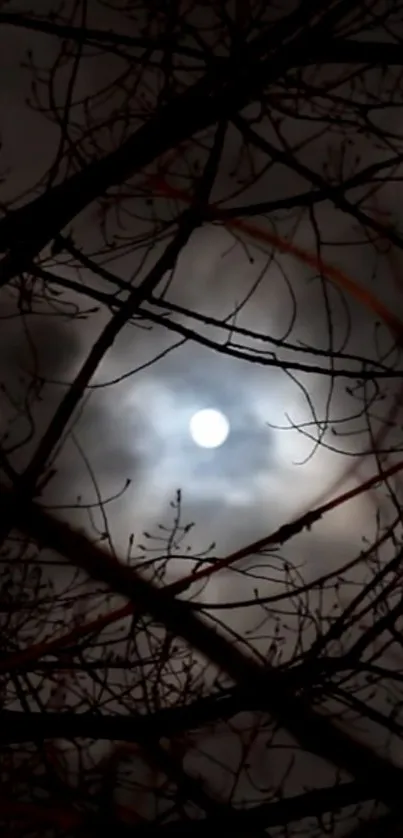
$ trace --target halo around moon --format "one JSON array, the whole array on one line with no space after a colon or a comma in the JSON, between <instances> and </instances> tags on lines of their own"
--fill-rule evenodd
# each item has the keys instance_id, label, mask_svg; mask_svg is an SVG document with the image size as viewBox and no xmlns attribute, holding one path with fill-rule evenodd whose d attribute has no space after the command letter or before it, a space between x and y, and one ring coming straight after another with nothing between
<instances>
[{"instance_id":1,"label":"halo around moon","mask_svg":"<svg viewBox=\"0 0 403 838\"><path fill-rule=\"evenodd\" d=\"M205 448L216 448L222 445L228 437L230 429L229 423L225 415L216 409L204 409L198 411L192 416L189 427L191 436L194 442L199 446Z\"/></svg>"}]
</instances>

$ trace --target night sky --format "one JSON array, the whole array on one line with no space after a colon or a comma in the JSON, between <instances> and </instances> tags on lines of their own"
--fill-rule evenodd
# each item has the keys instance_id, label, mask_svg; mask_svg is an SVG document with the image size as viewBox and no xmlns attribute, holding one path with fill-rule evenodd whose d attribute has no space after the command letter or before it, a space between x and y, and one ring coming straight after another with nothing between
<instances>
[{"instance_id":1,"label":"night sky","mask_svg":"<svg viewBox=\"0 0 403 838\"><path fill-rule=\"evenodd\" d=\"M175 348L181 337L151 322L128 325L104 360L74 424L75 437L84 449L105 498L119 491L128 477L132 485L109 509L109 523L118 547L123 548L132 531L141 542L141 531L169 519L169 503L182 489L184 518L197 524L191 538L196 547L216 542L219 555L264 535L316 502L368 444L368 431L359 396L346 392L350 382L341 377L331 384L329 376L289 371L245 361L217 353L189 340ZM277 351L277 357L329 367L328 359L299 353L298 346L327 350L330 311L335 349L372 360L392 343L385 327L376 328L374 315L331 284L325 284L294 257L273 252L270 246L218 226L206 225L195 233L181 255L163 300L278 340L286 336L296 349L289 352L236 335L230 339L242 349ZM31 407L36 418L35 440L107 317L105 308L79 322L68 318L69 305L78 304L82 311L94 309L94 302L64 290L57 317L50 308L27 320L23 331L18 320L5 320L1 337L4 374L19 391L18 373L25 375L23 389L33 370L48 383ZM2 169L6 174L2 197L14 196L24 188L34 188L55 152L58 131L43 116L26 107L30 73L16 68L26 48L35 47L34 55L44 66L51 61L54 39L9 28L2 29ZM350 218L325 204L315 212L323 240L322 257L343 269L360 284L374 290L374 272L383 279L376 287L384 302L395 304L398 296L387 260L363 243ZM373 500L366 496L326 519L298 544L297 555L309 578L353 552L373 527ZM53 503L73 503L78 493L87 502L95 491L74 441L68 439L58 459L60 468L49 489ZM232 429L224 446L213 450L198 448L189 435L189 421L195 410L212 407L225 413ZM307 188L303 179L277 164L231 203L273 199ZM247 163L239 154L239 136L229 128L223 161L212 199L226 199L247 178ZM91 257L103 242L96 206L90 206L69 228L75 244ZM78 77L76 95L95 93L117 73L114 59L99 56L86 63ZM341 139L336 129L306 143L301 155L306 165L335 165ZM278 215L278 229L286 234L294 230L294 242L308 250L315 245L314 228L306 212ZM151 212L146 196L128 199L119 235L142 234ZM136 247L104 265L124 279L130 279L145 250ZM229 332L195 322L178 313L170 318L224 344ZM288 118L282 131L297 145L313 133L309 123ZM352 134L345 155L358 155L363 166L375 154L364 139ZM48 257L42 264L67 278L77 276L64 256L55 261ZM373 424L386 413L395 384L387 382L387 394L373 411ZM156 200L153 211L165 218L173 211L174 201ZM105 26L113 13L90 6L96 25ZM163 244L156 245L146 256L140 275L153 263ZM91 286L109 291L108 283L92 275ZM389 185L382 200L393 213L393 197ZM13 425L12 434L25 434L24 419ZM31 448L31 441L15 455L24 462ZM371 474L371 464L363 460L358 474ZM318 419L326 432L316 446ZM107 100L101 113L111 112L117 103ZM3 305L12 307L9 292L3 291ZM54 82L62 88L64 79L61 71ZM110 235L117 217L110 211ZM149 310L164 314L164 309L147 305ZM80 280L90 277L83 268ZM291 426L306 422L301 430Z\"/></svg>"},{"instance_id":2,"label":"night sky","mask_svg":"<svg viewBox=\"0 0 403 838\"><path fill-rule=\"evenodd\" d=\"M227 226L207 223L195 231L170 276L166 276L156 292L163 304L144 302L141 316L126 326L98 368L52 466L56 468L41 501L90 533L105 526L100 512L77 508L97 503L97 490L105 500L108 524L117 555L126 556L131 533L138 553L174 521L175 511L170 505L181 490L181 524L194 524L185 537L183 554L170 562L166 579L177 579L191 566L185 547L217 557L265 536L337 491L344 491L376 472L375 460L364 455L394 401L400 385L398 378L380 379L378 392L371 382L358 389L352 371L361 369L361 359L377 365L398 363L399 353L388 330L370 309L294 257ZM60 400L111 314L106 307L79 293L50 283L46 294L35 303L36 314L20 317L15 290L1 289L0 376L5 387L0 414L0 430L16 469L26 465ZM198 595L209 606L249 598L258 587L260 597L283 590L284 561L298 579L309 581L340 566L358 554L394 512L384 490L374 490L339 508L265 560L252 557L212 578ZM15 200L17 208L40 193L58 150L59 133L55 123L28 105L30 70L19 66L29 48L40 65L49 67L57 56L58 42L46 35L6 26L0 28L1 201ZM176 218L180 202L155 195L140 173L107 201L94 202L63 231L84 254L127 283L139 282L155 263L169 240L167 229L152 243L142 243L154 228ZM275 213L276 231L307 252L314 252L320 230L322 260L337 267L399 315L403 310L396 272L403 264L398 253L394 261L368 243L349 215L323 201L311 216L305 208ZM75 82L75 100L88 95L98 144L94 153L90 134L77 146L84 159L106 153L143 119L141 89L153 99L153 75L139 84L137 109L124 124L127 93L136 76L129 72L115 98L100 93L121 72L126 62L99 52L81 66ZM310 187L303 176L278 163L263 171L264 156L256 152L253 161L242 151L239 133L234 126L228 128L219 174L210 199L225 208L287 197ZM282 136L306 166L332 177L341 165L352 172L382 156L374 140L335 124L328 130L309 121L304 120L290 113L281 126ZM208 407L224 413L231 429L223 446L207 449L196 446L188 427L193 414ZM54 254L48 246L37 263L57 277L89 284L97 292L111 293L112 284L76 264L71 254ZM175 158L171 171L178 189L186 188L186 172L202 167L212 135L208 130L196 145ZM265 625L259 634L257 614L241 608L217 612L221 620L242 632L251 630L256 646L267 641ZM104 28L117 25L136 35L136 22L91 1L86 24ZM379 189L378 206L396 218L401 206L399 188L390 183ZM401 413L386 439L384 464L390 464L399 456ZM401 129L401 111L391 109L376 119L393 134ZM199 333L200 342L154 321L152 315ZM53 94L60 97L69 79L63 65L55 72ZM123 117L112 132L98 126L120 107ZM336 370L347 370L351 376L331 375L328 348L346 357L334 360ZM292 648L295 615L290 614L283 646ZM262 118L259 130L274 143L275 125ZM375 90L381 74L371 70L370 81ZM79 138L83 110L74 111ZM250 219L262 231L268 219ZM46 102L46 88L38 90L39 101ZM328 78L312 78L312 84L323 85ZM298 369L299 364L316 367L314 372ZM208 343L219 342L222 351L216 352ZM240 357L230 357L229 341ZM334 591L324 596L330 609ZM41 15L54 4L41 3ZM263 172L253 182L252 169ZM63 163L56 178L64 179ZM354 474L341 479L355 465Z\"/></svg>"}]
</instances>

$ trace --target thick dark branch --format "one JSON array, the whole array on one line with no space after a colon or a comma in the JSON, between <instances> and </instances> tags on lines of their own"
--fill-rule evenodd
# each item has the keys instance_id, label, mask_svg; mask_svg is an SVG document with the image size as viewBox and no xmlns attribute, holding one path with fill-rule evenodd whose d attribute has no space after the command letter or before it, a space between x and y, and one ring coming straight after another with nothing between
<instances>
[{"instance_id":1,"label":"thick dark branch","mask_svg":"<svg viewBox=\"0 0 403 838\"><path fill-rule=\"evenodd\" d=\"M358 369L337 368L337 366L329 367L278 358L274 353L260 354L241 349L228 343L221 343L197 332L176 321L172 321L157 315L144 308L139 308L139 313L143 314L144 318L158 323L167 329L195 342L199 343L215 352L251 362L257 365L296 371L336 378L341 378L357 380L367 380L371 381L384 378L391 379L403 377L401 369L382 371L367 368L367 362L363 361L362 366Z\"/></svg>"},{"instance_id":2,"label":"thick dark branch","mask_svg":"<svg viewBox=\"0 0 403 838\"><path fill-rule=\"evenodd\" d=\"M357 65L363 65L363 69L377 67L403 66L403 52L401 43L372 41L359 41L351 39L334 39L327 44L318 44L312 54L312 59L306 63ZM300 64L304 63L302 55Z\"/></svg>"},{"instance_id":3,"label":"thick dark branch","mask_svg":"<svg viewBox=\"0 0 403 838\"><path fill-rule=\"evenodd\" d=\"M86 43L92 46L104 45L123 46L136 49L147 50L147 55L151 45L154 51L169 49L174 53L204 62L204 56L201 51L177 44L170 36L161 36L152 40L146 37L137 37L121 33L94 28L79 27L55 22L49 19L32 18L22 14L7 12L0 12L0 24L21 28L54 36L63 39L68 39L82 44ZM130 55L130 60L136 60L136 56Z\"/></svg>"},{"instance_id":4,"label":"thick dark branch","mask_svg":"<svg viewBox=\"0 0 403 838\"><path fill-rule=\"evenodd\" d=\"M164 722L164 716L178 725L183 724L179 707L178 712L164 711L146 716L102 716L97 714L64 712L56 713L36 712L26 713L3 710L1 719L0 742L4 744L27 742L42 742L49 739L60 738L67 740L74 740L78 738L120 741L136 743L147 752L153 763L177 784L179 790L202 810L214 816L232 818L232 808L214 799L195 778L185 772L181 765L159 741L166 733L173 732Z\"/></svg>"},{"instance_id":5,"label":"thick dark branch","mask_svg":"<svg viewBox=\"0 0 403 838\"><path fill-rule=\"evenodd\" d=\"M165 825L143 824L136 827L136 838L153 838L157 836L164 838L186 838L190 835L194 838L207 838L208 834L223 835L234 835L250 838L253 830L286 825L304 818L317 818L329 812L333 812L361 802L374 799L362 783L350 782L327 788L321 788L274 802L270 802L234 812L231 816L215 816L189 822L175 822ZM129 828L120 825L116 829L117 838L129 838Z\"/></svg>"},{"instance_id":6,"label":"thick dark branch","mask_svg":"<svg viewBox=\"0 0 403 838\"><path fill-rule=\"evenodd\" d=\"M73 739L81 737L86 738L133 742L139 742L151 736L162 737L169 737L181 732L197 729L207 724L229 718L240 712L245 711L245 704L251 710L258 701L257 697L253 702L238 689L227 695L210 696L183 707L174 707L164 708L153 714L124 716L65 712L32 713L28 714L16 711L2 710L2 726L0 732L0 741L4 744L58 738ZM85 672L85 663L81 667Z\"/></svg>"},{"instance_id":7,"label":"thick dark branch","mask_svg":"<svg viewBox=\"0 0 403 838\"><path fill-rule=\"evenodd\" d=\"M149 51L151 44L154 51L170 49L173 53L197 60L205 62L206 54L199 50L178 43L169 36L163 36L153 39L152 44L150 38L133 36L122 33L94 28L88 28L59 23L49 19L29 17L23 14L7 12L0 12L0 24L42 33L83 44L122 46ZM328 64L335 63L380 66L402 66L403 56L400 43L384 43L377 41L356 41L352 39L335 39L323 49L319 41L310 54L303 51L295 57L295 67L299 63L304 66L314 63ZM223 63L224 58L211 54L208 59L213 63Z\"/></svg>"},{"instance_id":8,"label":"thick dark branch","mask_svg":"<svg viewBox=\"0 0 403 838\"><path fill-rule=\"evenodd\" d=\"M140 305L136 312L146 320L150 321L193 342L197 343L215 352L244 360L257 365L309 373L334 378L341 378L366 381L401 378L402 373L400 369L386 368L367 359L345 355L338 359L336 355L326 357L332 357L333 361L339 360L346 363L353 361L360 363L360 367L355 369L344 367L337 368L335 364L328 367L280 358L270 351L266 354L256 353L240 348L228 342L220 342L182 324L151 311ZM118 310L125 306L123 302L113 295L109 295L73 280L63 278L42 269L32 266L31 273L43 279L47 282L67 288L104 304L112 310ZM209 325L215 325L221 329L225 328L222 323L211 318L199 318L205 322L210 319ZM189 311L186 316L199 320L197 313ZM231 330L241 334L247 331L236 327ZM260 336L250 332L248 336L258 340ZM290 351L290 346L286 344L282 348ZM313 349L312 354L321 354ZM159 306L159 301L155 298L155 304ZM163 306L169 308L169 302L165 306L162 300ZM171 308L178 310L178 305Z\"/></svg>"},{"instance_id":9,"label":"thick dark branch","mask_svg":"<svg viewBox=\"0 0 403 838\"><path fill-rule=\"evenodd\" d=\"M95 199L102 196L111 187L119 184L155 160L162 154L178 146L197 132L206 128L248 102L254 91L260 89L261 79L265 66L260 59L264 47L257 42L245 49L244 62L228 59L221 71L209 72L199 81L152 116L143 126L115 151L100 160L94 162L59 185L15 212L9 214L0 221L0 250L10 251L0 264L0 286L4 284L29 265L30 261L81 211ZM266 63L266 74L274 79L288 66L289 54L281 52L277 59Z\"/></svg>"},{"instance_id":10,"label":"thick dark branch","mask_svg":"<svg viewBox=\"0 0 403 838\"><path fill-rule=\"evenodd\" d=\"M100 160L94 162L55 188L0 220L0 250L7 254L0 263L0 286L5 284L22 271L28 268L30 263L79 212L114 186L118 185L171 149L175 148L198 132L232 115L259 95L262 87L276 80L292 66L300 54L311 55L322 30L320 24L309 31L307 13L312 4L301 2L294 12L258 36L252 44L247 44L241 52L229 57L227 61L210 69L203 78L152 116L141 128L116 150ZM347 1L338 3L336 18L341 19L352 7Z\"/></svg>"},{"instance_id":11,"label":"thick dark branch","mask_svg":"<svg viewBox=\"0 0 403 838\"><path fill-rule=\"evenodd\" d=\"M193 732L206 726L228 720L242 713L265 713L266 703L264 696L251 694L240 685L224 692L214 693L195 700L185 705L164 707L153 713L130 715L106 715L83 712L75 713L69 711L24 714L18 711L2 710L3 725L0 731L0 742L7 744L57 738L75 739L79 737L139 743L148 737L171 737L177 734ZM302 685L315 687L316 694L321 683L325 678L324 692L333 694L332 676L358 670L366 672L366 665L348 654L339 657L324 657L283 670L279 675L282 684L292 690L300 689ZM29 671L37 672L66 668L62 660L54 663L45 662L30 666ZM360 704L361 716L371 718L388 728L388 719L377 712L374 718L371 708ZM91 672L95 667L87 662L74 663L69 661L68 668ZM381 669L377 673L392 680L399 675ZM125 669L133 668L133 664L121 662L117 665ZM11 672L13 668L8 669L4 658L2 665L2 672ZM17 671L29 670L21 663ZM103 665L104 672L111 667L109 662ZM101 668L101 664L97 663L96 668Z\"/></svg>"},{"instance_id":12,"label":"thick dark branch","mask_svg":"<svg viewBox=\"0 0 403 838\"><path fill-rule=\"evenodd\" d=\"M131 600L137 608L149 613L175 635L180 636L242 686L243 690L252 696L261 695L266 711L291 733L302 748L346 770L367 786L369 793L392 807L399 806L403 772L367 747L349 737L343 730L309 706L303 698L295 697L293 691L283 685L281 675L269 667L264 669L192 612L186 602L173 598L169 592L157 588L134 572L132 568L121 563L100 547L90 543L84 535L46 513L35 503L21 503L17 510L17 527L41 545L52 549L69 560L73 565L84 570L93 578L104 583L112 590ZM3 490L3 514L11 516L14 500L13 493Z\"/></svg>"},{"instance_id":13,"label":"thick dark branch","mask_svg":"<svg viewBox=\"0 0 403 838\"><path fill-rule=\"evenodd\" d=\"M212 210L212 217L221 220L236 218L240 216L249 217L301 206L310 207L324 201L331 201L339 195L343 195L345 192L363 185L367 186L371 179L385 169L391 169L401 164L402 156L398 154L385 160L369 165L338 185L327 184L321 189L313 189L287 198L228 208L218 209L215 215ZM273 154L272 148L269 156ZM284 165L288 165L288 159ZM245 129L245 123L242 123ZM241 131L241 123L239 127Z\"/></svg>"},{"instance_id":14,"label":"thick dark branch","mask_svg":"<svg viewBox=\"0 0 403 838\"><path fill-rule=\"evenodd\" d=\"M10 711L3 711L0 739L4 744L62 737L66 740L80 738L135 742L147 746L147 739L173 735L186 729L193 729L201 723L226 716L231 707L231 713L241 709L242 697L235 695L200 700L186 708L168 708L151 715L123 717L67 713L36 713L26 714ZM192 822L192 833L202 836L215 827L225 830L224 834L241 834L247 829L261 829L286 823L309 816L313 817L361 802L374 797L362 783L351 782L324 789L315 790L278 802L265 804L239 812L216 814L201 821ZM161 835L176 836L188 835L189 824L176 823L162 828ZM139 834L151 837L157 828L152 825Z\"/></svg>"}]
</instances>

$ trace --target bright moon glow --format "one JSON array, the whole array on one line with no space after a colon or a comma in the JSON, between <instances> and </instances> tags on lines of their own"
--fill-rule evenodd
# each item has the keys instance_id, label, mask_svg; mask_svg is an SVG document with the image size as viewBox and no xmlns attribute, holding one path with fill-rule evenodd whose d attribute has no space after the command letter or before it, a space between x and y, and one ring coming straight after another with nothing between
<instances>
[{"instance_id":1,"label":"bright moon glow","mask_svg":"<svg viewBox=\"0 0 403 838\"><path fill-rule=\"evenodd\" d=\"M224 443L228 436L230 427L227 418L220 411L213 409L203 409L194 414L190 422L190 432L194 441L198 446L206 448L215 448L220 446Z\"/></svg>"}]
</instances>

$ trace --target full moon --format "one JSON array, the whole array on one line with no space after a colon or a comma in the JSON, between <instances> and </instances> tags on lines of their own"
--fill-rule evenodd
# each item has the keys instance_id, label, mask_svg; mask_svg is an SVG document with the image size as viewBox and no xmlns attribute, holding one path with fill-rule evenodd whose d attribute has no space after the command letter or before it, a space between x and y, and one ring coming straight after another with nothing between
<instances>
[{"instance_id":1,"label":"full moon","mask_svg":"<svg viewBox=\"0 0 403 838\"><path fill-rule=\"evenodd\" d=\"M230 428L229 423L225 415L219 411L214 409L204 409L195 413L190 422L190 433L193 440L198 446L206 448L215 448L220 446L224 443L228 436Z\"/></svg>"}]
</instances>

